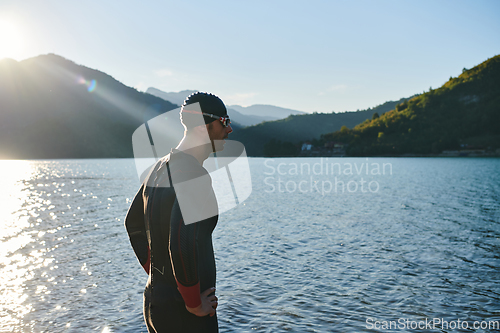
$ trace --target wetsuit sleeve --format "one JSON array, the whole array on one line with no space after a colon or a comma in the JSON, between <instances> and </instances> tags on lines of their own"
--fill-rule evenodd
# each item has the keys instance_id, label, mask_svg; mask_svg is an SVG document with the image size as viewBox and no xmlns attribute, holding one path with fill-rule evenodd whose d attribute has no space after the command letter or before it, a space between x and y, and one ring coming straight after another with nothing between
<instances>
[{"instance_id":1,"label":"wetsuit sleeve","mask_svg":"<svg viewBox=\"0 0 500 333\"><path fill-rule=\"evenodd\" d=\"M150 270L150 250L145 228L143 195L144 183L135 196L125 218L125 226L133 249L141 265L148 274Z\"/></svg>"},{"instance_id":2,"label":"wetsuit sleeve","mask_svg":"<svg viewBox=\"0 0 500 333\"><path fill-rule=\"evenodd\" d=\"M185 224L183 220L179 204L177 200L175 200L171 216L171 228L169 244L169 249L172 262L172 266L178 289L182 296L186 305L191 308L195 308L201 304L200 291L200 284L198 274L198 249L197 245L198 223Z\"/></svg>"}]
</instances>

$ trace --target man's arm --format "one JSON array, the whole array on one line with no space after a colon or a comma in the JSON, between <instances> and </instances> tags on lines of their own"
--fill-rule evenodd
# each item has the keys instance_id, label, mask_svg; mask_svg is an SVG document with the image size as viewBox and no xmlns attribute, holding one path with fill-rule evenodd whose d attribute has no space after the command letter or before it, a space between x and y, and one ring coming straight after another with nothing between
<instances>
[{"instance_id":1,"label":"man's arm","mask_svg":"<svg viewBox=\"0 0 500 333\"><path fill-rule=\"evenodd\" d=\"M176 196L170 215L169 252L171 260L172 268L178 289L182 296L188 311L198 316L215 315L215 309L217 305L217 298L213 294L216 289L212 288L200 292L198 242L200 234L200 227L208 217L217 215L216 201L209 198L213 191L211 184L211 179L207 171L196 162L188 160L192 157L184 156L185 160L179 159L179 163L167 164ZM212 211L207 210L206 207L212 207Z\"/></svg>"},{"instance_id":2,"label":"man's arm","mask_svg":"<svg viewBox=\"0 0 500 333\"><path fill-rule=\"evenodd\" d=\"M215 315L215 310L218 304L218 300L214 293L216 288L210 288L200 293L200 283L198 275L198 254L197 239L199 226L198 223L185 224L183 220L178 201L176 200L173 207L171 218L171 228L169 244L169 249L172 261L172 266L178 289L182 296L188 311L198 316Z\"/></svg>"},{"instance_id":3,"label":"man's arm","mask_svg":"<svg viewBox=\"0 0 500 333\"><path fill-rule=\"evenodd\" d=\"M143 195L144 183L135 196L125 218L125 226L128 233L131 244L138 259L141 265L148 274L150 270L150 251L145 228Z\"/></svg>"},{"instance_id":4,"label":"man's arm","mask_svg":"<svg viewBox=\"0 0 500 333\"><path fill-rule=\"evenodd\" d=\"M172 266L175 278L180 292L187 306L191 308L195 308L201 304L200 291L200 286L198 274L198 254L197 241L198 223L185 224L181 212L178 201L176 198L171 215L169 249L172 262Z\"/></svg>"}]
</instances>

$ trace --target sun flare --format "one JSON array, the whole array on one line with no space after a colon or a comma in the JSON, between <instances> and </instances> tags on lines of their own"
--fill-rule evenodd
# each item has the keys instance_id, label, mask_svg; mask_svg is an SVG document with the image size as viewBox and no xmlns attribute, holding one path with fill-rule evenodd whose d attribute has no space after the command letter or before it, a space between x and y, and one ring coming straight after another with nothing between
<instances>
[{"instance_id":1,"label":"sun flare","mask_svg":"<svg viewBox=\"0 0 500 333\"><path fill-rule=\"evenodd\" d=\"M0 18L0 59L7 58L12 58L18 60L23 47L23 41L22 34L18 26L14 22L4 19Z\"/></svg>"}]
</instances>

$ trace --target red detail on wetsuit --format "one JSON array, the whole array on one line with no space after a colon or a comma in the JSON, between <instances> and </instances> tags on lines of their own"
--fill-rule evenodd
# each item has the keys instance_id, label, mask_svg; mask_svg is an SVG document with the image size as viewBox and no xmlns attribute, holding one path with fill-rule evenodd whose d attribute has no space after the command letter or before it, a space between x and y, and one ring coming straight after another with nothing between
<instances>
[{"instance_id":1,"label":"red detail on wetsuit","mask_svg":"<svg viewBox=\"0 0 500 333\"><path fill-rule=\"evenodd\" d=\"M143 266L144 269L149 276L150 268L151 256L150 251L150 247L148 246L147 248L148 252L148 256L147 261Z\"/></svg>"},{"instance_id":2,"label":"red detail on wetsuit","mask_svg":"<svg viewBox=\"0 0 500 333\"><path fill-rule=\"evenodd\" d=\"M184 301L186 305L190 308L194 308L198 307L201 303L200 292L200 285L199 281L196 285L188 287L184 286L177 281L176 280L178 288L178 289L181 294Z\"/></svg>"}]
</instances>

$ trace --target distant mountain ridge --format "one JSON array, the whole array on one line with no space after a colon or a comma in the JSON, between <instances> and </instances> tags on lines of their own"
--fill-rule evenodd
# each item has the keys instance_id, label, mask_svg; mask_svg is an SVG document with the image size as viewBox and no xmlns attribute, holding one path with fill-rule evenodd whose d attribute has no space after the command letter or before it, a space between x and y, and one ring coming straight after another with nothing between
<instances>
[{"instance_id":1,"label":"distant mountain ridge","mask_svg":"<svg viewBox=\"0 0 500 333\"><path fill-rule=\"evenodd\" d=\"M0 60L0 158L21 159L133 157L131 135L138 126L155 116L176 108L174 104L152 95L140 92L135 89L124 85L105 73L79 65L55 54L47 54L24 60L20 62L10 59Z\"/></svg>"},{"instance_id":2,"label":"distant mountain ridge","mask_svg":"<svg viewBox=\"0 0 500 333\"><path fill-rule=\"evenodd\" d=\"M197 92L199 90L185 90L178 92L165 92L159 89L153 87L149 87L146 91L146 93L159 97L170 102L179 106L181 106L186 98L193 93Z\"/></svg>"},{"instance_id":3,"label":"distant mountain ridge","mask_svg":"<svg viewBox=\"0 0 500 333\"><path fill-rule=\"evenodd\" d=\"M305 112L300 111L279 107L271 105L256 104L247 107L243 107L238 105L233 105L227 106L245 115L258 116L278 119L282 119L291 115L308 114Z\"/></svg>"},{"instance_id":4,"label":"distant mountain ridge","mask_svg":"<svg viewBox=\"0 0 500 333\"><path fill-rule=\"evenodd\" d=\"M266 121L271 121L285 118L293 114L306 114L303 112L270 105L253 105L248 107L244 107L237 105L232 105L228 106L227 105L228 113L232 121L242 126L251 126ZM178 92L165 92L156 88L151 87L146 90L146 92L178 105L182 105L185 99L191 94L199 90L185 90Z\"/></svg>"}]
</instances>

